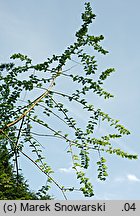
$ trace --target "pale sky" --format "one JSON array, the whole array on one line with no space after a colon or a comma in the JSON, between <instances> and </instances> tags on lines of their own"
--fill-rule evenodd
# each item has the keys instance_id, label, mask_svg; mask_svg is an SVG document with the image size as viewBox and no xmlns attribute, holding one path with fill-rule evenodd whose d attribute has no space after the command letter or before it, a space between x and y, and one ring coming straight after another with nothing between
<instances>
[{"instance_id":1,"label":"pale sky","mask_svg":"<svg viewBox=\"0 0 140 216\"><path fill-rule=\"evenodd\" d=\"M140 154L140 137L139 133L140 117L140 97L139 92L140 88L139 84L140 78L140 63L139 59L140 53L140 45L139 41L140 35L140 27L139 29L140 15L139 11L140 5L140 0L120 0L116 1L108 0L96 0L90 1L94 11L97 16L90 29L90 33L94 35L104 35L105 39L103 43L104 48L108 50L109 54L102 59L99 59L99 67L103 68L114 67L116 71L108 80L105 84L106 88L116 96L108 101L104 101L100 99L96 102L96 106L100 107L106 112L116 119L120 119L122 124L130 130L132 134L115 143L125 150L132 153ZM8 61L11 54L19 52L28 55L33 59L33 62L42 62L48 57L54 54L61 54L67 46L75 41L74 33L78 30L81 23L81 14L84 8L84 0L39 0L41 1L27 0L22 1L16 0L0 0L0 53L0 62ZM94 186L95 196L91 199L140 199L140 161L131 161L113 156L107 156L107 163L109 176L105 182L100 182L94 172L95 167L89 171L89 176ZM73 177L73 172L70 161L66 157L62 158L61 155L65 149L61 147L54 153L57 144L53 142L49 149L48 158L52 161L52 165L56 171L57 178L62 180L68 184L77 184ZM22 158L23 172L29 183L31 189L36 190L40 188L46 182L46 177L41 173L26 160ZM86 199L79 193L68 193L68 199ZM55 188L50 191L57 199L63 199L61 192ZM80 121L84 121L84 117Z\"/></svg>"}]
</instances>

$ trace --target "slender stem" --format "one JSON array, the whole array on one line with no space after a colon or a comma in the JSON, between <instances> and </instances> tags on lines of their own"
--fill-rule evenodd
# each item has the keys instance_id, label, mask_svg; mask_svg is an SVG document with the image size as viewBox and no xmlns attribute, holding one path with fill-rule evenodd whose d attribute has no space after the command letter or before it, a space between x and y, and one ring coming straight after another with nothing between
<instances>
[{"instance_id":1,"label":"slender stem","mask_svg":"<svg viewBox=\"0 0 140 216\"><path fill-rule=\"evenodd\" d=\"M17 186L18 184L19 173L18 170L19 172L18 163L18 147L17 149L19 139L20 137L21 132L24 120L24 119L23 117L18 133L17 140L15 144L14 153L15 151L15 162L16 166L17 180Z\"/></svg>"}]
</instances>

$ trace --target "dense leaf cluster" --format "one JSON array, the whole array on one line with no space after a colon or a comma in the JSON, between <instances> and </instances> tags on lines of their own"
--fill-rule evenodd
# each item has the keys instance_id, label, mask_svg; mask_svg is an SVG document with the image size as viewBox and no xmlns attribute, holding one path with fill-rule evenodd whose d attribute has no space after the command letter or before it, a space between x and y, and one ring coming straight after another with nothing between
<instances>
[{"instance_id":1,"label":"dense leaf cluster","mask_svg":"<svg viewBox=\"0 0 140 216\"><path fill-rule=\"evenodd\" d=\"M29 190L29 186L22 176L22 174L20 174L17 176L13 169L13 167L10 161L11 157L6 147L5 143L1 143L0 148L0 200L42 200L53 199L47 193L47 188L43 187L36 193L33 192Z\"/></svg>"}]
</instances>

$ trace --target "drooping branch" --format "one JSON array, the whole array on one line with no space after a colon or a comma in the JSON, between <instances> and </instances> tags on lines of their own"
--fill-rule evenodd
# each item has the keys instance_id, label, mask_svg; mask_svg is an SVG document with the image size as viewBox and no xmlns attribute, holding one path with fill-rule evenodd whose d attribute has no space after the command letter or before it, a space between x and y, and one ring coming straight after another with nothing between
<instances>
[{"instance_id":1,"label":"drooping branch","mask_svg":"<svg viewBox=\"0 0 140 216\"><path fill-rule=\"evenodd\" d=\"M66 201L67 199L67 198L64 191L64 187L62 187L55 181L53 177L52 178L48 172L47 172L42 168L30 157L19 148L13 141L14 140L10 140L12 139L6 134L5 133L3 130L1 130L2 134L17 148L19 152L23 155L29 160L42 172L48 177L50 181L51 181L61 190L63 195Z\"/></svg>"},{"instance_id":2,"label":"drooping branch","mask_svg":"<svg viewBox=\"0 0 140 216\"><path fill-rule=\"evenodd\" d=\"M20 121L22 119L33 109L34 109L34 108L44 97L48 95L55 83L55 79L59 76L61 72L59 70L54 77L53 77L50 85L47 90L43 93L31 103L31 106L20 116L15 120L10 123L9 123L5 126L3 127L5 128L0 129L0 133L3 133L4 130L14 125Z\"/></svg>"}]
</instances>

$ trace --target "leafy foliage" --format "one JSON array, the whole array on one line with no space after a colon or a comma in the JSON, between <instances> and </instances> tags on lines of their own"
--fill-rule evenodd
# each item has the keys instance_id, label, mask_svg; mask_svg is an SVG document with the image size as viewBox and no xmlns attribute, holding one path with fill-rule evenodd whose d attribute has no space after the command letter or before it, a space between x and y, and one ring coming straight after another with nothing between
<instances>
[{"instance_id":1,"label":"leafy foliage","mask_svg":"<svg viewBox=\"0 0 140 216\"><path fill-rule=\"evenodd\" d=\"M21 174L17 176L13 171L13 167L10 162L10 158L11 156L8 151L5 145L1 145L0 148L0 200L13 200L11 199L18 200L40 200L44 199L45 200L50 199L54 199L48 195L47 194L47 188L42 187L36 194L33 192L29 191L29 187L27 183Z\"/></svg>"},{"instance_id":2,"label":"leafy foliage","mask_svg":"<svg viewBox=\"0 0 140 216\"><path fill-rule=\"evenodd\" d=\"M76 41L71 45L59 56L55 55L48 59L44 62L39 64L33 64L31 59L26 56L19 53L11 56L11 63L0 64L0 90L1 94L0 99L0 120L1 118L0 135L1 145L7 146L7 155L11 153L16 163L17 177L19 182L20 176L18 170L18 159L21 153L41 170L48 178L48 184L45 188L49 189L51 183L55 184L61 191L67 200L66 191L71 191L78 190L73 187L68 188L59 184L54 177L54 172L42 154L42 144L38 140L40 136L53 137L54 140L59 139L65 142L67 149L67 153L71 155L73 167L80 184L79 191L83 192L84 196L90 197L94 195L93 187L89 179L86 175L86 171L90 165L91 154L97 154L99 158L97 162L98 170L98 178L104 181L108 175L106 161L104 157L104 153L113 154L130 159L137 159L137 155L131 155L118 148L113 148L112 140L120 138L124 135L129 135L130 132L116 120L110 117L109 115L89 102L89 96L95 94L106 99L112 98L114 96L104 89L103 85L105 80L114 72L114 68L109 68L98 74L98 67L96 57L96 52L105 55L108 53L100 44L104 38L103 35L95 36L88 34L89 26L96 17L91 8L90 3L85 3L85 10L82 14L82 24L80 29L76 33ZM73 116L68 104L79 106L77 113L81 109L86 112L87 120L87 124L83 128L80 124L75 114ZM96 137L95 132L99 124L104 121L114 130L114 133ZM79 71L72 72L75 65L66 70L66 66L74 62L79 67ZM28 147L34 153L32 158L26 154L24 149ZM66 90L66 85L61 89L56 86L60 83L68 83ZM37 131L43 131L42 134ZM41 190L39 193L44 194ZM31 99L37 95L35 99ZM55 120L55 124L51 123ZM38 135L38 139L34 138Z\"/></svg>"}]
</instances>

